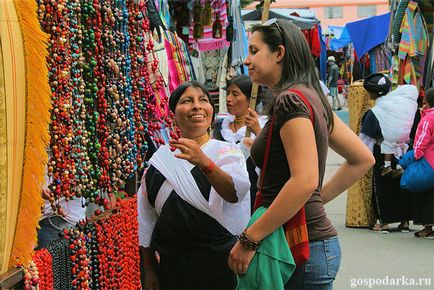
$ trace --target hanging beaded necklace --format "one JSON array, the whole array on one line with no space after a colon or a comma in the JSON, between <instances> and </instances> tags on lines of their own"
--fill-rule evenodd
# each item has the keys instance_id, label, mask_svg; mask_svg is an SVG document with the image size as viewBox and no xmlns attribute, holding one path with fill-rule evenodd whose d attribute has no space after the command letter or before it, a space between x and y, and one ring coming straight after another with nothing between
<instances>
[{"instance_id":1,"label":"hanging beaded necklace","mask_svg":"<svg viewBox=\"0 0 434 290\"><path fill-rule=\"evenodd\" d=\"M76 170L75 179L73 183L75 190L75 196L79 198L80 196L89 197L92 189L87 186L90 179L89 164L89 158L87 153L86 142L88 138L88 133L85 126L86 116L86 108L84 104L85 83L82 76L81 69L84 64L81 45L83 38L81 20L81 6L79 0L71 0L66 3L69 10L70 28L70 37L69 41L71 48L71 72L72 104L71 115L76 116L73 120L74 132L71 148L73 155Z\"/></svg>"},{"instance_id":2,"label":"hanging beaded necklace","mask_svg":"<svg viewBox=\"0 0 434 290\"><path fill-rule=\"evenodd\" d=\"M50 159L48 165L48 175L53 182L49 187L51 191L50 201L55 212L60 207L54 203L63 195L67 201L74 196L74 189L71 185L75 177L75 162L73 156L73 152L71 148L73 132L73 123L70 116L72 108L71 99L70 81L71 47L68 40L70 31L70 9L66 5L66 1L59 1L55 3L47 0L40 1L38 10L41 23L42 29L50 34L50 38L48 50L47 64L49 69L49 82L52 92L52 100L53 108L51 112L50 135Z\"/></svg>"}]
</instances>

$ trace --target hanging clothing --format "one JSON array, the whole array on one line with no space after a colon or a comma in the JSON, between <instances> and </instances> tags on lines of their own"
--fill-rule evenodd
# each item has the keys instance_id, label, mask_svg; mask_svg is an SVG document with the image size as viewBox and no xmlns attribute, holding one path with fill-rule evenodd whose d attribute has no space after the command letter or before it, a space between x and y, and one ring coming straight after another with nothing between
<instances>
[{"instance_id":1,"label":"hanging clothing","mask_svg":"<svg viewBox=\"0 0 434 290\"><path fill-rule=\"evenodd\" d=\"M199 51L195 51L197 52L197 56L192 56L191 54L191 59L193 67L195 72L196 78L197 81L203 84L205 83L205 77L203 67L201 52Z\"/></svg>"},{"instance_id":2,"label":"hanging clothing","mask_svg":"<svg viewBox=\"0 0 434 290\"><path fill-rule=\"evenodd\" d=\"M161 26L165 26L163 22L160 18L160 16L159 12L155 3L155 1L147 1L146 4L146 12L143 12L142 10L143 17L148 17L150 25L150 29L151 31Z\"/></svg>"},{"instance_id":3,"label":"hanging clothing","mask_svg":"<svg viewBox=\"0 0 434 290\"><path fill-rule=\"evenodd\" d=\"M164 27L169 28L171 23L171 19L170 14L168 2L167 0L154 0L155 6L159 14L160 18L160 19L163 23Z\"/></svg>"},{"instance_id":4,"label":"hanging clothing","mask_svg":"<svg viewBox=\"0 0 434 290\"><path fill-rule=\"evenodd\" d=\"M425 59L422 57L426 54L428 45L427 30L425 21L417 3L413 1L410 1L405 12L400 31L401 31L401 41L399 45L398 56L401 61L400 64L400 68L403 72L400 79L397 81L401 84L404 83L416 85L419 87L420 77L422 76Z\"/></svg>"},{"instance_id":5,"label":"hanging clothing","mask_svg":"<svg viewBox=\"0 0 434 290\"><path fill-rule=\"evenodd\" d=\"M303 33L307 41L310 48L311 54L315 57L319 57L321 52L320 35L319 37L318 25L316 24L310 29L302 30Z\"/></svg>"},{"instance_id":6,"label":"hanging clothing","mask_svg":"<svg viewBox=\"0 0 434 290\"><path fill-rule=\"evenodd\" d=\"M194 70L192 62L190 57L188 48L184 42L175 34L170 31L166 30L164 31L165 41L165 46L167 55L169 74L169 89L172 93L178 86L180 84L186 81L194 79Z\"/></svg>"},{"instance_id":7,"label":"hanging clothing","mask_svg":"<svg viewBox=\"0 0 434 290\"><path fill-rule=\"evenodd\" d=\"M231 62L231 66L236 70L237 74L246 74L247 70L243 63L248 54L248 41L245 27L243 21L242 21L240 0L234 0L231 4L231 16L233 17L234 33L234 39L231 44L231 53L232 58Z\"/></svg>"},{"instance_id":8,"label":"hanging clothing","mask_svg":"<svg viewBox=\"0 0 434 290\"><path fill-rule=\"evenodd\" d=\"M204 27L203 37L199 39L194 38L193 34L194 28L194 22L190 27L189 38L188 42L194 47L202 52L216 50L229 47L229 43L226 39L226 28L228 24L227 7L226 0L211 0L211 7L213 7L214 14L218 13L222 26L222 38L216 39L213 38L212 25ZM201 0L202 6L205 4L205 1Z\"/></svg>"},{"instance_id":9,"label":"hanging clothing","mask_svg":"<svg viewBox=\"0 0 434 290\"><path fill-rule=\"evenodd\" d=\"M373 49L369 52L370 60L370 72L372 73L376 73L378 72L387 70L388 71L391 65L391 58L392 56L389 50L383 45L379 45Z\"/></svg>"},{"instance_id":10,"label":"hanging clothing","mask_svg":"<svg viewBox=\"0 0 434 290\"><path fill-rule=\"evenodd\" d=\"M215 91L219 88L218 84L218 80L221 63L222 58L223 59L227 49L220 49L218 50L204 51L201 53L204 72L205 78L205 82L204 84L207 89L211 91Z\"/></svg>"},{"instance_id":11,"label":"hanging clothing","mask_svg":"<svg viewBox=\"0 0 434 290\"><path fill-rule=\"evenodd\" d=\"M392 25L393 37L393 42L396 47L400 45L399 44L401 40L401 26L408 4L411 0L400 0L397 8L394 14L394 17Z\"/></svg>"},{"instance_id":12,"label":"hanging clothing","mask_svg":"<svg viewBox=\"0 0 434 290\"><path fill-rule=\"evenodd\" d=\"M429 50L428 48L427 55L427 56L424 67L424 79L423 83L425 88L433 87L434 83L434 44L433 46L434 38L434 33L431 34Z\"/></svg>"}]
</instances>

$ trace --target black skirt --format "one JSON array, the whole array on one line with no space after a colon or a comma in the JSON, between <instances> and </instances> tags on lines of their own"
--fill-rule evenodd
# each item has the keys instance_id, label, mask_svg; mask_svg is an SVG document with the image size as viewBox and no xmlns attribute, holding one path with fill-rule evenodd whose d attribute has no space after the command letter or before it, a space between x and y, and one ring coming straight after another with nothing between
<instances>
[{"instance_id":1,"label":"black skirt","mask_svg":"<svg viewBox=\"0 0 434 290\"><path fill-rule=\"evenodd\" d=\"M214 219L183 200L173 191L165 203L154 229L151 245L160 255L159 278L161 289L235 289L237 284L236 274L228 267L228 259L229 253L236 241L236 237Z\"/></svg>"},{"instance_id":2,"label":"black skirt","mask_svg":"<svg viewBox=\"0 0 434 290\"><path fill-rule=\"evenodd\" d=\"M374 210L378 219L383 224L399 222L405 220L412 220L413 211L412 208L412 194L400 188L400 178L393 178L389 176L381 176L382 167L384 163L384 155L381 154L381 150L379 146L375 145L374 148L374 155L376 162L373 169L372 186ZM395 168L394 162L392 162L392 167Z\"/></svg>"},{"instance_id":3,"label":"black skirt","mask_svg":"<svg viewBox=\"0 0 434 290\"><path fill-rule=\"evenodd\" d=\"M417 193L413 194L413 223L416 224L425 225L434 224L434 188L429 190L421 193Z\"/></svg>"}]
</instances>

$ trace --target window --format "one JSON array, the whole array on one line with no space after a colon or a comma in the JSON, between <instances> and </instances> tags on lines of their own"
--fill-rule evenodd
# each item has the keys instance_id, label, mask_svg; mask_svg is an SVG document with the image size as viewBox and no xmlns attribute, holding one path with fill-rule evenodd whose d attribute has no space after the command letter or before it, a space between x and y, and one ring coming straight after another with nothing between
<instances>
[{"instance_id":1,"label":"window","mask_svg":"<svg viewBox=\"0 0 434 290\"><path fill-rule=\"evenodd\" d=\"M342 6L331 6L327 7L324 7L324 16L328 19L344 18L343 17L343 10Z\"/></svg>"},{"instance_id":2,"label":"window","mask_svg":"<svg viewBox=\"0 0 434 290\"><path fill-rule=\"evenodd\" d=\"M376 5L366 5L362 6L358 6L357 9L358 17L360 18L364 18L373 16L377 15L377 9Z\"/></svg>"}]
</instances>

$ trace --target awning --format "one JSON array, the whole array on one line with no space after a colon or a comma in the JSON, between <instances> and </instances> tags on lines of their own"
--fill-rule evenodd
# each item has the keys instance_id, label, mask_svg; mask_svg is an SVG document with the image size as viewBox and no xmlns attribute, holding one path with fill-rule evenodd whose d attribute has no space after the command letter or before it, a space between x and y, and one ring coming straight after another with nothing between
<instances>
[{"instance_id":1,"label":"awning","mask_svg":"<svg viewBox=\"0 0 434 290\"><path fill-rule=\"evenodd\" d=\"M269 19L275 18L280 19L284 19L289 20L292 22L301 29L311 29L315 24L319 23L319 20L315 18L314 19L310 18L306 18L289 15L283 15L274 11L271 9L269 12ZM245 21L261 21L261 18L262 14L260 10L251 10L253 11L247 13L242 16L242 20Z\"/></svg>"},{"instance_id":2,"label":"awning","mask_svg":"<svg viewBox=\"0 0 434 290\"><path fill-rule=\"evenodd\" d=\"M389 30L390 22L390 18L391 12L385 14L368 18L358 21L348 23L346 26L349 35L353 43L356 53L359 58L363 56L367 52L373 48L385 42L387 38Z\"/></svg>"}]
</instances>

